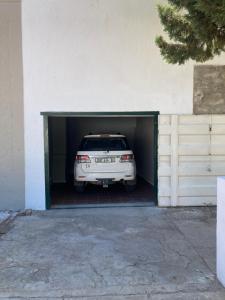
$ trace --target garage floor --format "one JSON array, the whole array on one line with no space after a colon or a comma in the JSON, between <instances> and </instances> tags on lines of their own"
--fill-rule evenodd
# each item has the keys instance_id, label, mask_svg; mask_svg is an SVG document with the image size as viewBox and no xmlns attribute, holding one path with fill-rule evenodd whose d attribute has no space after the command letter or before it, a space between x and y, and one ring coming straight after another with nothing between
<instances>
[{"instance_id":1,"label":"garage floor","mask_svg":"<svg viewBox=\"0 0 225 300\"><path fill-rule=\"evenodd\" d=\"M122 184L117 184L109 186L109 188L103 189L102 187L93 185L88 185L84 193L79 193L75 191L73 185L67 184L53 184L51 194L52 203L51 208L62 206L66 207L76 205L101 205L105 206L109 205L118 204L144 205L153 206L156 201L156 195L152 186L143 179L138 178L137 183L137 187L135 191L131 192L126 192Z\"/></svg>"},{"instance_id":2,"label":"garage floor","mask_svg":"<svg viewBox=\"0 0 225 300\"><path fill-rule=\"evenodd\" d=\"M53 210L45 212L38 212L26 217L17 217L9 232L0 236L0 299L18 298L23 299L54 299L125 300L161 300L183 300L206 299L225 300L225 291L216 279L216 224L215 209L206 208L184 209L161 209L144 207L146 208L112 208L64 210Z\"/></svg>"}]
</instances>

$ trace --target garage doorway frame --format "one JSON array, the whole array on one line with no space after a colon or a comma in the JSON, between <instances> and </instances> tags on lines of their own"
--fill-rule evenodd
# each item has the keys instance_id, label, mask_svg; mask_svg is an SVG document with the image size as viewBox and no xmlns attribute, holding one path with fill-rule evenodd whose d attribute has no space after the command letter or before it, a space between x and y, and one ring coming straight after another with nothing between
<instances>
[{"instance_id":1,"label":"garage doorway frame","mask_svg":"<svg viewBox=\"0 0 225 300\"><path fill-rule=\"evenodd\" d=\"M153 117L154 119L154 191L156 195L155 205L158 206L158 121L159 111L136 111L132 112L127 112L40 112L43 117L44 135L44 158L45 180L45 205L47 210L51 208L50 180L50 170L49 163L50 165L49 146L49 118L52 117L97 117L95 118L102 117ZM93 205L90 206L93 207ZM95 206L98 207L98 205Z\"/></svg>"}]
</instances>

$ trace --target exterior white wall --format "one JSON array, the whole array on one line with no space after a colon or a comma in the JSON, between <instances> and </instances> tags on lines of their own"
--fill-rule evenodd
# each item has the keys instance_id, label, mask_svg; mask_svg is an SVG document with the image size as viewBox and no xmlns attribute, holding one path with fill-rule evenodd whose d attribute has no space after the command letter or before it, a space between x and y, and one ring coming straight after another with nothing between
<instances>
[{"instance_id":1,"label":"exterior white wall","mask_svg":"<svg viewBox=\"0 0 225 300\"><path fill-rule=\"evenodd\" d=\"M161 27L155 5L160 1L138 0L85 0L56 0L52 1L40 0L23 0L23 35L25 94L26 106L31 105L33 110L37 115L41 110L62 111L90 111L99 110L104 111L111 110L115 111L122 110L128 111L137 110L158 110L162 113L192 113L193 68L191 64L182 67L168 65L164 63L154 42L156 34L161 33Z\"/></svg>"},{"instance_id":2,"label":"exterior white wall","mask_svg":"<svg viewBox=\"0 0 225 300\"><path fill-rule=\"evenodd\" d=\"M26 208L45 209L43 124L40 111L158 111L162 114L192 114L193 68L191 63L184 66L172 66L164 63L154 42L156 34L160 33L162 29L157 14L156 5L158 0L63 0L48 1L44 0L23 0L22 5L24 84L25 120L26 182Z\"/></svg>"},{"instance_id":3,"label":"exterior white wall","mask_svg":"<svg viewBox=\"0 0 225 300\"><path fill-rule=\"evenodd\" d=\"M225 213L225 178L223 177L219 177L217 183L217 200L218 204L217 209L217 274L218 278L225 288L225 238L224 234L225 222L225 217L224 219Z\"/></svg>"},{"instance_id":4,"label":"exterior white wall","mask_svg":"<svg viewBox=\"0 0 225 300\"><path fill-rule=\"evenodd\" d=\"M23 125L23 81L22 69L21 16L21 6L20 1L4 1L0 0L0 39L1 43L0 50L0 209L23 209L25 205L24 178L24 148Z\"/></svg>"}]
</instances>

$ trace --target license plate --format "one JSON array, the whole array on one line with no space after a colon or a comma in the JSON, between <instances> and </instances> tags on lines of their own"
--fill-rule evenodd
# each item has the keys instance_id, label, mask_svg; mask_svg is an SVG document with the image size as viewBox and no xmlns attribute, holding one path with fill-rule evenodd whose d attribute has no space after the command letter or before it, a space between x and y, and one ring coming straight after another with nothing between
<instances>
[{"instance_id":1,"label":"license plate","mask_svg":"<svg viewBox=\"0 0 225 300\"><path fill-rule=\"evenodd\" d=\"M105 157L101 158L95 158L95 162L98 163L114 163L115 162L115 158L113 157Z\"/></svg>"}]
</instances>

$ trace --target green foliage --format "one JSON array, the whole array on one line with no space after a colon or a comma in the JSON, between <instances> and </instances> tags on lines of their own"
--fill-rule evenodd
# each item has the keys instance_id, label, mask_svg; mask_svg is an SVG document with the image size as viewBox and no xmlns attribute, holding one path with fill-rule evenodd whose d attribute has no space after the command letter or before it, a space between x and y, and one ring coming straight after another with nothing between
<instances>
[{"instance_id":1,"label":"green foliage","mask_svg":"<svg viewBox=\"0 0 225 300\"><path fill-rule=\"evenodd\" d=\"M169 35L170 42L167 42L163 36L158 36L156 39L156 43L160 50L162 55L167 62L173 64L184 64L187 60L191 59L197 62L204 62L225 51L225 0L168 0L168 5L159 5L158 10L160 19L165 31Z\"/></svg>"}]
</instances>

